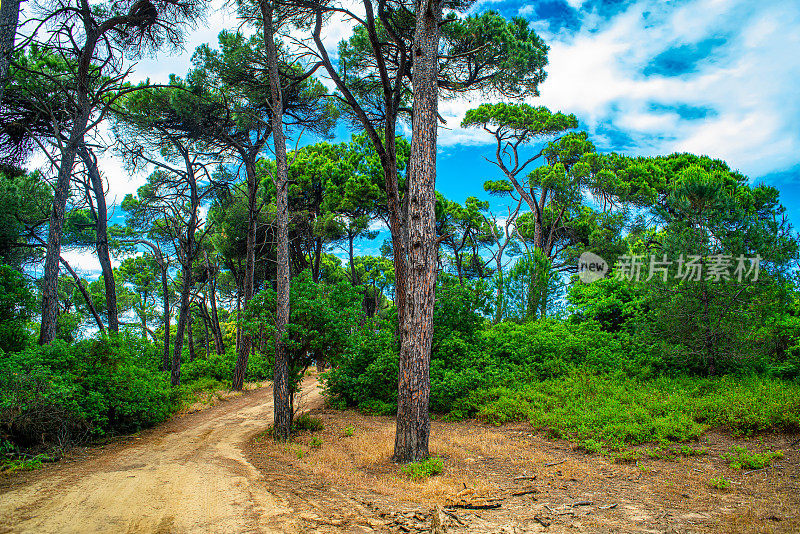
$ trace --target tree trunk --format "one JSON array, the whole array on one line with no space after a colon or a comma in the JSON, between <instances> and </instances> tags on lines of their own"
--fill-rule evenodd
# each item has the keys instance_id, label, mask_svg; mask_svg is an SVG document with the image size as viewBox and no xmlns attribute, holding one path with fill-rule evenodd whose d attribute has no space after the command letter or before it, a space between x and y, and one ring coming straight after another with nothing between
<instances>
[{"instance_id":1,"label":"tree trunk","mask_svg":"<svg viewBox=\"0 0 800 534\"><path fill-rule=\"evenodd\" d=\"M191 308L191 303L188 310L187 325L187 335L188 339L189 359L190 362L195 360L196 356L195 348L193 331L194 315Z\"/></svg>"},{"instance_id":2,"label":"tree trunk","mask_svg":"<svg viewBox=\"0 0 800 534\"><path fill-rule=\"evenodd\" d=\"M402 332L399 365L398 406L394 460L398 462L416 461L429 457L430 416L429 411L430 379L429 375L438 246L435 227L435 189L437 136L439 23L441 18L441 5L439 0L423 0L415 3L416 24L413 47L414 61L412 78L414 97L408 192L408 282L405 320L401 327Z\"/></svg>"},{"instance_id":3,"label":"tree trunk","mask_svg":"<svg viewBox=\"0 0 800 534\"><path fill-rule=\"evenodd\" d=\"M495 316L493 320L493 324L498 324L502 320L504 309L504 279L502 269L502 259L498 259L497 263L498 281L498 285L496 297L496 307Z\"/></svg>"},{"instance_id":4,"label":"tree trunk","mask_svg":"<svg viewBox=\"0 0 800 534\"><path fill-rule=\"evenodd\" d=\"M180 300L179 315L172 358L171 379L172 386L178 386L180 382L180 371L183 341L190 311L189 299L191 290L194 285L192 267L195 254L195 232L197 227L199 199L196 179L193 172L192 163L187 154L183 154L187 171L187 179L190 189L190 216L187 225L185 245L183 256L183 277Z\"/></svg>"},{"instance_id":5,"label":"tree trunk","mask_svg":"<svg viewBox=\"0 0 800 534\"><path fill-rule=\"evenodd\" d=\"M209 295L209 299L211 306L211 317L210 315L212 332L214 336L215 348L216 353L220 355L224 354L224 346L219 318L216 298L217 284L217 274L216 263L215 265L214 274L211 280L211 290ZM208 254L209 253L205 252L205 260L207 268L210 272L211 269Z\"/></svg>"},{"instance_id":6,"label":"tree trunk","mask_svg":"<svg viewBox=\"0 0 800 534\"><path fill-rule=\"evenodd\" d=\"M242 312L246 311L254 292L254 282L256 235L257 219L258 215L256 206L258 187L258 183L254 163L246 162L245 166L246 170L248 187L248 226L246 242L246 260L244 282L244 306ZM247 364L251 348L251 338L247 333L241 332L242 326L241 316L238 317L238 324L237 359L234 369L232 381L232 389L237 391L242 389L247 368Z\"/></svg>"},{"instance_id":7,"label":"tree trunk","mask_svg":"<svg viewBox=\"0 0 800 534\"><path fill-rule=\"evenodd\" d=\"M69 140L64 145L60 160L51 214L49 220L49 228L44 268L42 294L42 312L39 345L50 344L56 338L56 328L58 313L58 297L57 288L62 234L71 177L78 146L82 143L90 112L84 110L73 125Z\"/></svg>"},{"instance_id":8,"label":"tree trunk","mask_svg":"<svg viewBox=\"0 0 800 534\"><path fill-rule=\"evenodd\" d=\"M351 282L351 286L356 287L356 276L354 260L354 241L355 237L352 231L348 228L348 255L349 261Z\"/></svg>"},{"instance_id":9,"label":"tree trunk","mask_svg":"<svg viewBox=\"0 0 800 534\"><path fill-rule=\"evenodd\" d=\"M171 320L169 298L168 267L164 258L159 251L158 259L161 273L163 308L164 335L163 348L162 371L170 370L170 361L169 357L170 349L170 327Z\"/></svg>"},{"instance_id":10,"label":"tree trunk","mask_svg":"<svg viewBox=\"0 0 800 534\"><path fill-rule=\"evenodd\" d=\"M109 253L108 238L108 214L103 183L97 165L97 161L92 152L85 144L79 148L79 154L87 169L95 202L96 215L95 238L96 250L101 269L104 282L106 306L108 318L108 328L111 333L119 333L119 325L116 289L111 261Z\"/></svg>"},{"instance_id":11,"label":"tree trunk","mask_svg":"<svg viewBox=\"0 0 800 534\"><path fill-rule=\"evenodd\" d=\"M312 268L312 281L317 284L320 280L320 266L323 240L322 237L318 237L315 239L314 250L314 258Z\"/></svg>"},{"instance_id":12,"label":"tree trunk","mask_svg":"<svg viewBox=\"0 0 800 534\"><path fill-rule=\"evenodd\" d=\"M183 267L183 279L180 298L180 303L178 321L176 329L175 340L172 357L171 376L171 382L172 386L178 386L180 383L180 371L182 351L185 332L187 328L188 316L190 312L189 299L189 295L193 284L191 268Z\"/></svg>"},{"instance_id":13,"label":"tree trunk","mask_svg":"<svg viewBox=\"0 0 800 534\"><path fill-rule=\"evenodd\" d=\"M288 225L288 166L285 139L283 129L283 106L278 64L278 54L275 42L275 34L272 17L273 13L272 3L266 0L261 0L261 6L269 74L272 109L272 129L276 166L275 176L276 188L277 248L277 299L275 357L273 389L274 401L274 436L276 440L285 441L290 437L292 420L292 409L288 358L283 341L283 336L290 317L290 297Z\"/></svg>"},{"instance_id":14,"label":"tree trunk","mask_svg":"<svg viewBox=\"0 0 800 534\"><path fill-rule=\"evenodd\" d=\"M0 3L0 103L2 101L10 64L18 24L21 0L3 0Z\"/></svg>"}]
</instances>

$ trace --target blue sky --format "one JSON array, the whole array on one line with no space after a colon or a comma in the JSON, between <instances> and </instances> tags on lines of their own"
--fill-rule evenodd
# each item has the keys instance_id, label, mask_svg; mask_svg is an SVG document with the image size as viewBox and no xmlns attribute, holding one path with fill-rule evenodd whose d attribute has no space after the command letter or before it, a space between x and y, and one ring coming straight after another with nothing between
<instances>
[{"instance_id":1,"label":"blue sky","mask_svg":"<svg viewBox=\"0 0 800 534\"><path fill-rule=\"evenodd\" d=\"M600 150L645 155L691 152L719 158L755 181L777 186L796 228L800 225L800 66L800 2L791 0L543 0L532 4L518 1L479 0L471 11L497 10L506 17L521 16L527 19L550 46L548 77L540 88L541 96L528 102L575 114ZM498 178L498 171L483 158L492 156L492 139L481 131L458 128L465 111L486 100L477 95L471 98L443 101L439 110L448 122L439 132L438 188L445 196L459 202L471 195L486 198L481 185L485 180ZM186 53L144 60L135 67L134 78L165 81L170 73L185 74L194 47L205 42L214 43L220 30L237 24L217 0L207 22L188 35ZM141 185L144 176L128 177L110 154L103 163L113 194L118 200ZM331 50L352 31L350 22L333 20L324 37ZM84 256L88 270L92 259ZM365 243L364 253L374 248Z\"/></svg>"}]
</instances>

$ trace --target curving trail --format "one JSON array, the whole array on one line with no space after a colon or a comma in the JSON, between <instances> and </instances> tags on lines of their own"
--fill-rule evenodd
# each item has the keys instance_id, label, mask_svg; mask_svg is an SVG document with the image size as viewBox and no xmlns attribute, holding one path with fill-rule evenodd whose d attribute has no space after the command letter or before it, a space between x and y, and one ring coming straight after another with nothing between
<instances>
[{"instance_id":1,"label":"curving trail","mask_svg":"<svg viewBox=\"0 0 800 534\"><path fill-rule=\"evenodd\" d=\"M176 418L129 441L99 452L89 460L56 466L33 476L31 480L0 491L0 533L93 533L206 532L238 534L252 532L283 532L270 525L280 524L279 516L293 512L286 499L270 492L262 473L247 460L241 446L256 433L267 427L272 421L272 388L261 388L231 399L207 410ZM310 377L304 381L301 408L308 409L320 406L322 401L316 378Z\"/></svg>"}]
</instances>

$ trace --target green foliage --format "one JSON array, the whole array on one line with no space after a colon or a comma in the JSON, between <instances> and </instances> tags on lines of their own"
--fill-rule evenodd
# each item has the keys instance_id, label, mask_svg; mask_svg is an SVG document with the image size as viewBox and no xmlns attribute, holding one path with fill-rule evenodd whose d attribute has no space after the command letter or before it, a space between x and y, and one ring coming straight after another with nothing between
<instances>
[{"instance_id":1,"label":"green foliage","mask_svg":"<svg viewBox=\"0 0 800 534\"><path fill-rule=\"evenodd\" d=\"M355 432L355 428L352 426L348 426L345 428L344 435L346 437L351 437L353 436Z\"/></svg>"},{"instance_id":2,"label":"green foliage","mask_svg":"<svg viewBox=\"0 0 800 534\"><path fill-rule=\"evenodd\" d=\"M773 460L783 458L784 455L782 451L774 451L768 450L761 453L753 453L748 450L746 446L733 446L730 453L723 455L723 458L730 467L734 469L760 469L769 466Z\"/></svg>"},{"instance_id":3,"label":"green foliage","mask_svg":"<svg viewBox=\"0 0 800 534\"><path fill-rule=\"evenodd\" d=\"M11 352L22 350L28 342L29 334L27 327L27 322L32 315L35 302L34 297L24 280L20 272L7 265L0 264L0 351L7 351Z\"/></svg>"},{"instance_id":4,"label":"green foliage","mask_svg":"<svg viewBox=\"0 0 800 534\"><path fill-rule=\"evenodd\" d=\"M709 479L708 484L711 487L720 490L726 490L731 486L731 482L722 476L712 477L714 478Z\"/></svg>"},{"instance_id":5,"label":"green foliage","mask_svg":"<svg viewBox=\"0 0 800 534\"><path fill-rule=\"evenodd\" d=\"M163 421L178 405L178 393L170 389L167 378L155 369L156 361L148 351L139 351L136 340L103 338L99 340L87 340L70 345L60 340L45 346L31 346L20 352L0 354L3 364L0 368L0 432L15 443L25 446L41 443L67 443L88 437L136 430Z\"/></svg>"},{"instance_id":6,"label":"green foliage","mask_svg":"<svg viewBox=\"0 0 800 534\"><path fill-rule=\"evenodd\" d=\"M401 470L404 474L412 480L416 481L440 474L443 469L443 462L441 458L437 457L431 457L424 460L407 464Z\"/></svg>"},{"instance_id":7,"label":"green foliage","mask_svg":"<svg viewBox=\"0 0 800 534\"><path fill-rule=\"evenodd\" d=\"M335 284L313 283L309 271L305 271L293 278L290 291L290 318L282 341L289 360L290 370L290 382L295 389L302 377L302 373L317 355L321 354L334 363L352 344L352 331L358 327L358 319L361 314L361 294L345 280ZM255 338L262 336L270 341L270 350L274 350L276 292L270 288L261 291L251 300L244 318L247 328Z\"/></svg>"},{"instance_id":8,"label":"green foliage","mask_svg":"<svg viewBox=\"0 0 800 534\"><path fill-rule=\"evenodd\" d=\"M322 430L324 426L322 420L309 414L307 411L295 419L293 423L293 429L300 431L316 432Z\"/></svg>"},{"instance_id":9,"label":"green foliage","mask_svg":"<svg viewBox=\"0 0 800 534\"><path fill-rule=\"evenodd\" d=\"M183 382L190 383L202 378L212 379L221 382L229 382L234 365L237 357L234 345L230 345L222 355L213 353L205 357L199 357L192 361L181 363L181 377ZM248 359L248 366L245 376L245 381L256 381L272 379L273 370L271 354L263 354L255 351Z\"/></svg>"},{"instance_id":10,"label":"green foliage","mask_svg":"<svg viewBox=\"0 0 800 534\"><path fill-rule=\"evenodd\" d=\"M323 444L323 442L321 438L317 436L313 436L309 442L309 446L312 448L316 449L320 448Z\"/></svg>"},{"instance_id":11,"label":"green foliage","mask_svg":"<svg viewBox=\"0 0 800 534\"><path fill-rule=\"evenodd\" d=\"M477 390L455 405L453 413L462 416L474 416L486 422L497 424L509 421L529 420L536 427L549 429L554 435L576 440L593 453L602 449L622 449L630 445L652 442L662 443L679 442L697 439L708 427L724 427L743 432L771 429L794 429L800 427L800 385L762 377L708 379L684 377L661 377L649 380L638 380L618 375L596 375L578 371L569 375L532 384L521 389L497 388ZM684 454L692 454L687 447Z\"/></svg>"},{"instance_id":12,"label":"green foliage","mask_svg":"<svg viewBox=\"0 0 800 534\"><path fill-rule=\"evenodd\" d=\"M44 463L51 460L51 458L44 454L39 454L34 456L28 457L22 456L5 460L0 463L0 472L11 473L17 471L21 471L34 470L43 467Z\"/></svg>"}]
</instances>

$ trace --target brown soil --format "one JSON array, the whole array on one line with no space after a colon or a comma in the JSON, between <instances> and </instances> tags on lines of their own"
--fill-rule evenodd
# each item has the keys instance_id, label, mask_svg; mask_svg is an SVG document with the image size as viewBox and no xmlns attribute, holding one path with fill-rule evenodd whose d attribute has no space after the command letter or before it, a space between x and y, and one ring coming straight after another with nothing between
<instances>
[{"instance_id":1,"label":"brown soil","mask_svg":"<svg viewBox=\"0 0 800 534\"><path fill-rule=\"evenodd\" d=\"M390 459L394 426L393 419L323 409L315 377L304 383L306 396L297 403L324 421L323 431L300 434L293 444L277 445L262 434L272 420L272 395L269 387L250 391L202 411L177 417L165 424L127 439L90 450L86 456L0 479L0 532L226 533L269 532L430 532L433 507L443 506L442 519L447 532L671 532L800 532L800 454L792 444L799 436L773 435L741 440L713 431L692 447L709 449L707 455L619 464L573 449L568 442L548 439L524 425L495 428L472 422L433 422L431 450L445 460L442 474L420 482L410 481ZM750 450L777 449L786 454L771 468L751 473L729 469L720 457L734 444L746 444ZM723 491L709 487L708 480L721 475L733 483ZM455 503L499 507L475 510L446 507Z\"/></svg>"}]
</instances>

